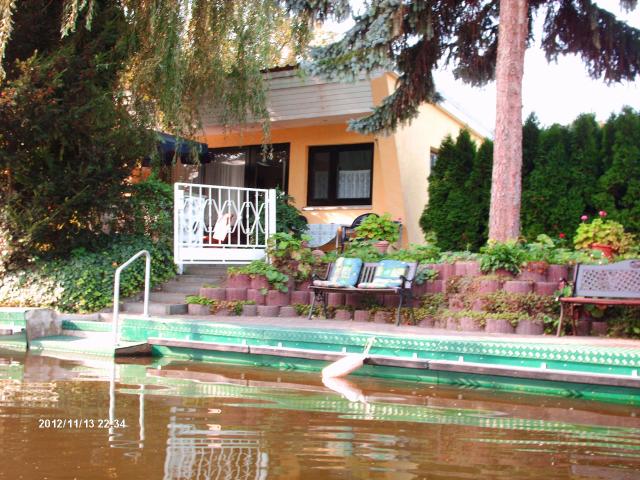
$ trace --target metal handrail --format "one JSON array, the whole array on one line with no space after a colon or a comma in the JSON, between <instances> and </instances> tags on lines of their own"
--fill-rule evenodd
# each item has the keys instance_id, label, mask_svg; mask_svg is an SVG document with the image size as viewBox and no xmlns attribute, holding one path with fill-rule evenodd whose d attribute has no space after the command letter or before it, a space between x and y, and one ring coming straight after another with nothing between
<instances>
[{"instance_id":1,"label":"metal handrail","mask_svg":"<svg viewBox=\"0 0 640 480\"><path fill-rule=\"evenodd\" d=\"M144 293L143 316L148 317L148 309L150 286L151 262L151 254L146 250L141 250L124 263L117 268L115 272L114 283L113 311L112 326L113 341L114 346L119 344L119 307L120 285L120 275L121 271L142 255L146 256L145 263L145 282Z\"/></svg>"}]
</instances>

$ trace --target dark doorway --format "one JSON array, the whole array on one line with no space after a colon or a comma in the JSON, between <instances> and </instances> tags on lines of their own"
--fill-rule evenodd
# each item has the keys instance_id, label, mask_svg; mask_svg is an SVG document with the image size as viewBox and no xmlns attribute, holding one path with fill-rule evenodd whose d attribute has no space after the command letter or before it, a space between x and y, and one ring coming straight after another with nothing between
<instances>
[{"instance_id":1,"label":"dark doorway","mask_svg":"<svg viewBox=\"0 0 640 480\"><path fill-rule=\"evenodd\" d=\"M260 145L256 145L241 147L209 148L208 162L202 166L200 182L205 184L267 189L278 188L286 192L288 188L288 170L290 143L281 143L272 145L266 148Z\"/></svg>"}]
</instances>

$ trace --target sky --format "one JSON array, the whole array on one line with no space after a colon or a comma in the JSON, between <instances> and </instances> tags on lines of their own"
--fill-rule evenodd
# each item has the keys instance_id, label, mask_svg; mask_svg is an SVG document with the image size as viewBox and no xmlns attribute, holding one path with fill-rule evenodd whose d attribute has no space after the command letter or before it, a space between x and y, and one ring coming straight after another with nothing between
<instances>
[{"instance_id":1,"label":"sky","mask_svg":"<svg viewBox=\"0 0 640 480\"><path fill-rule=\"evenodd\" d=\"M597 120L605 121L611 113L619 113L623 106L627 105L640 110L640 80L611 85L607 85L601 80L594 80L589 77L582 61L577 56L560 56L556 62L548 63L543 52L539 47L541 34L543 15L539 14L534 27L534 43L528 49L525 56L525 70L523 82L523 120L534 111L542 125L550 125L554 123L568 124L582 113L595 113ZM494 81L483 87L473 87L454 79L452 73L446 70L435 71L436 88L456 110L463 112L475 126L481 127L484 132L491 133L494 127L496 94ZM618 0L597 0L597 5L610 11L636 28L640 28L640 4L634 11L627 13L620 9ZM353 23L345 22L332 26L331 30L338 32L347 30Z\"/></svg>"}]
</instances>

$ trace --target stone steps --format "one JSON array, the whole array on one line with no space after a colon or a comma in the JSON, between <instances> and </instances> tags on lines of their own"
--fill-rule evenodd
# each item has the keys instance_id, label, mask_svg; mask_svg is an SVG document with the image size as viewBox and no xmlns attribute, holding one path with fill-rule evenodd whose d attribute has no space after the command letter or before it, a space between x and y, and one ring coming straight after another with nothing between
<instances>
[{"instance_id":1,"label":"stone steps","mask_svg":"<svg viewBox=\"0 0 640 480\"><path fill-rule=\"evenodd\" d=\"M178 315L187 313L187 303L167 303L149 302L149 314L154 315ZM138 314L142 314L144 309L144 305L142 301L138 301L136 302L125 302L122 307L122 313Z\"/></svg>"},{"instance_id":2,"label":"stone steps","mask_svg":"<svg viewBox=\"0 0 640 480\"><path fill-rule=\"evenodd\" d=\"M163 290L158 292L150 292L150 303L174 303L176 304L185 303L186 294L181 292L167 291Z\"/></svg>"}]
</instances>

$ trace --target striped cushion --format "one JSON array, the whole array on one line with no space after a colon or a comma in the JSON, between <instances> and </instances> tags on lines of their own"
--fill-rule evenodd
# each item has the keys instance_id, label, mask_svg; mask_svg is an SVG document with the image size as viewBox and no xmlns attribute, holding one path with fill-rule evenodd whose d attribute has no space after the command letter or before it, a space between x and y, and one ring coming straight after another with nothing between
<instances>
[{"instance_id":1,"label":"striped cushion","mask_svg":"<svg viewBox=\"0 0 640 480\"><path fill-rule=\"evenodd\" d=\"M353 258L339 257L336 261L329 277L326 281L316 280L312 283L316 286L330 287L334 288L349 287L353 287L357 281L363 264L361 259L357 258Z\"/></svg>"},{"instance_id":2,"label":"striped cushion","mask_svg":"<svg viewBox=\"0 0 640 480\"><path fill-rule=\"evenodd\" d=\"M402 261L390 260L382 260L376 268L375 274L371 282L366 282L358 284L358 288L369 288L373 289L378 288L389 288L400 287L402 284L402 280L400 277L407 274L408 264Z\"/></svg>"}]
</instances>

